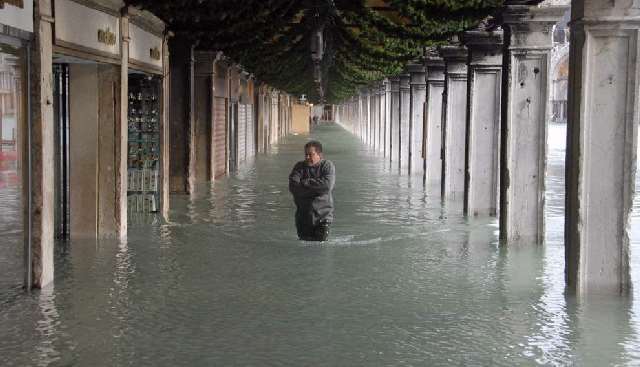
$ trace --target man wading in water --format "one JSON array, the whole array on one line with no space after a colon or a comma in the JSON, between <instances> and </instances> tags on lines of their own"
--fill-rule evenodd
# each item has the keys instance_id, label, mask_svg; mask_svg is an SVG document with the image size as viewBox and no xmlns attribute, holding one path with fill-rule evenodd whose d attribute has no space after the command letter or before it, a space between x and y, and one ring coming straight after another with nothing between
<instances>
[{"instance_id":1,"label":"man wading in water","mask_svg":"<svg viewBox=\"0 0 640 367\"><path fill-rule=\"evenodd\" d=\"M335 183L335 167L331 161L323 159L321 142L316 141L309 141L304 147L306 160L296 163L289 177L289 190L293 195L296 206L295 222L299 239L311 241L324 241L328 238L330 226L333 220L333 191Z\"/></svg>"}]
</instances>

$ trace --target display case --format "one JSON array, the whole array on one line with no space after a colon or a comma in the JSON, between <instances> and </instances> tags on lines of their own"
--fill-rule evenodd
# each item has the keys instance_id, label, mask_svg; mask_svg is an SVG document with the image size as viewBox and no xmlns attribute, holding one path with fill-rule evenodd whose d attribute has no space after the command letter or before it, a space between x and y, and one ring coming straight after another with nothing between
<instances>
[{"instance_id":1,"label":"display case","mask_svg":"<svg viewBox=\"0 0 640 367\"><path fill-rule=\"evenodd\" d=\"M160 162L160 83L159 78L151 76L132 73L129 77L128 114L128 211L132 213L148 213L157 212L160 206L159 176Z\"/></svg>"}]
</instances>

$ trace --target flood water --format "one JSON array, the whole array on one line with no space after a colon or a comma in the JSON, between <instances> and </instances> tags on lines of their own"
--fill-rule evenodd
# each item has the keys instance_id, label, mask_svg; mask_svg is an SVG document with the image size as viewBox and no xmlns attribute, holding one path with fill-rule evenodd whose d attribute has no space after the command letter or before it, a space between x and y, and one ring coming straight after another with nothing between
<instances>
[{"instance_id":1,"label":"flood water","mask_svg":"<svg viewBox=\"0 0 640 367\"><path fill-rule=\"evenodd\" d=\"M337 172L335 223L328 243L298 242L293 223L293 203L287 189L287 176L294 162L301 159L305 136L291 136L237 175L201 188L195 197L173 196L170 222L131 225L128 241L77 241L57 246L55 286L26 296L19 288L22 274L13 274L14 267L4 268L10 251L3 247L0 290L0 366L385 366L475 365L484 366L547 365L640 365L640 308L632 302L639 297L591 297L579 300L564 295L563 198L564 125L550 125L546 245L523 244L507 248L498 245L496 218L464 219L459 202L441 203L439 197L423 187L420 179L397 175L396 168L339 126L322 126L312 134L325 144L326 157L334 161ZM633 250L638 248L640 225L634 216ZM633 281L638 281L639 262L633 257Z\"/></svg>"}]
</instances>

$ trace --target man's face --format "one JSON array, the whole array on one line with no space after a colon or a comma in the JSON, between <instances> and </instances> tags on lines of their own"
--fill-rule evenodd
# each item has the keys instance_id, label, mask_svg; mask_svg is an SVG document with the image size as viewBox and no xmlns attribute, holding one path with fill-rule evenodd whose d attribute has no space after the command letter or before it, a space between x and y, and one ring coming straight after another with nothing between
<instances>
[{"instance_id":1,"label":"man's face","mask_svg":"<svg viewBox=\"0 0 640 367\"><path fill-rule=\"evenodd\" d=\"M318 164L321 160L321 153L316 152L316 148L312 146L305 149L305 162L309 165L314 165Z\"/></svg>"}]
</instances>

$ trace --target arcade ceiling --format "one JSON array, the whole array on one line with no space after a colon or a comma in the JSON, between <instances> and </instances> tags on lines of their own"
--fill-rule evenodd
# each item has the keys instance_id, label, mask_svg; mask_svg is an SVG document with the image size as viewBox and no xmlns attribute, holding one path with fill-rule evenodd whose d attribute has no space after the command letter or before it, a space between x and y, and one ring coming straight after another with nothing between
<instances>
[{"instance_id":1,"label":"arcade ceiling","mask_svg":"<svg viewBox=\"0 0 640 367\"><path fill-rule=\"evenodd\" d=\"M128 4L149 10L165 21L176 35L190 39L197 43L197 49L221 51L259 79L277 88L298 96L304 94L313 102L323 101L336 102L353 95L360 87L400 72L407 63L418 58L426 47L442 44L452 35L475 26L484 19L498 12L504 0L235 0L127 0Z\"/></svg>"}]
</instances>

